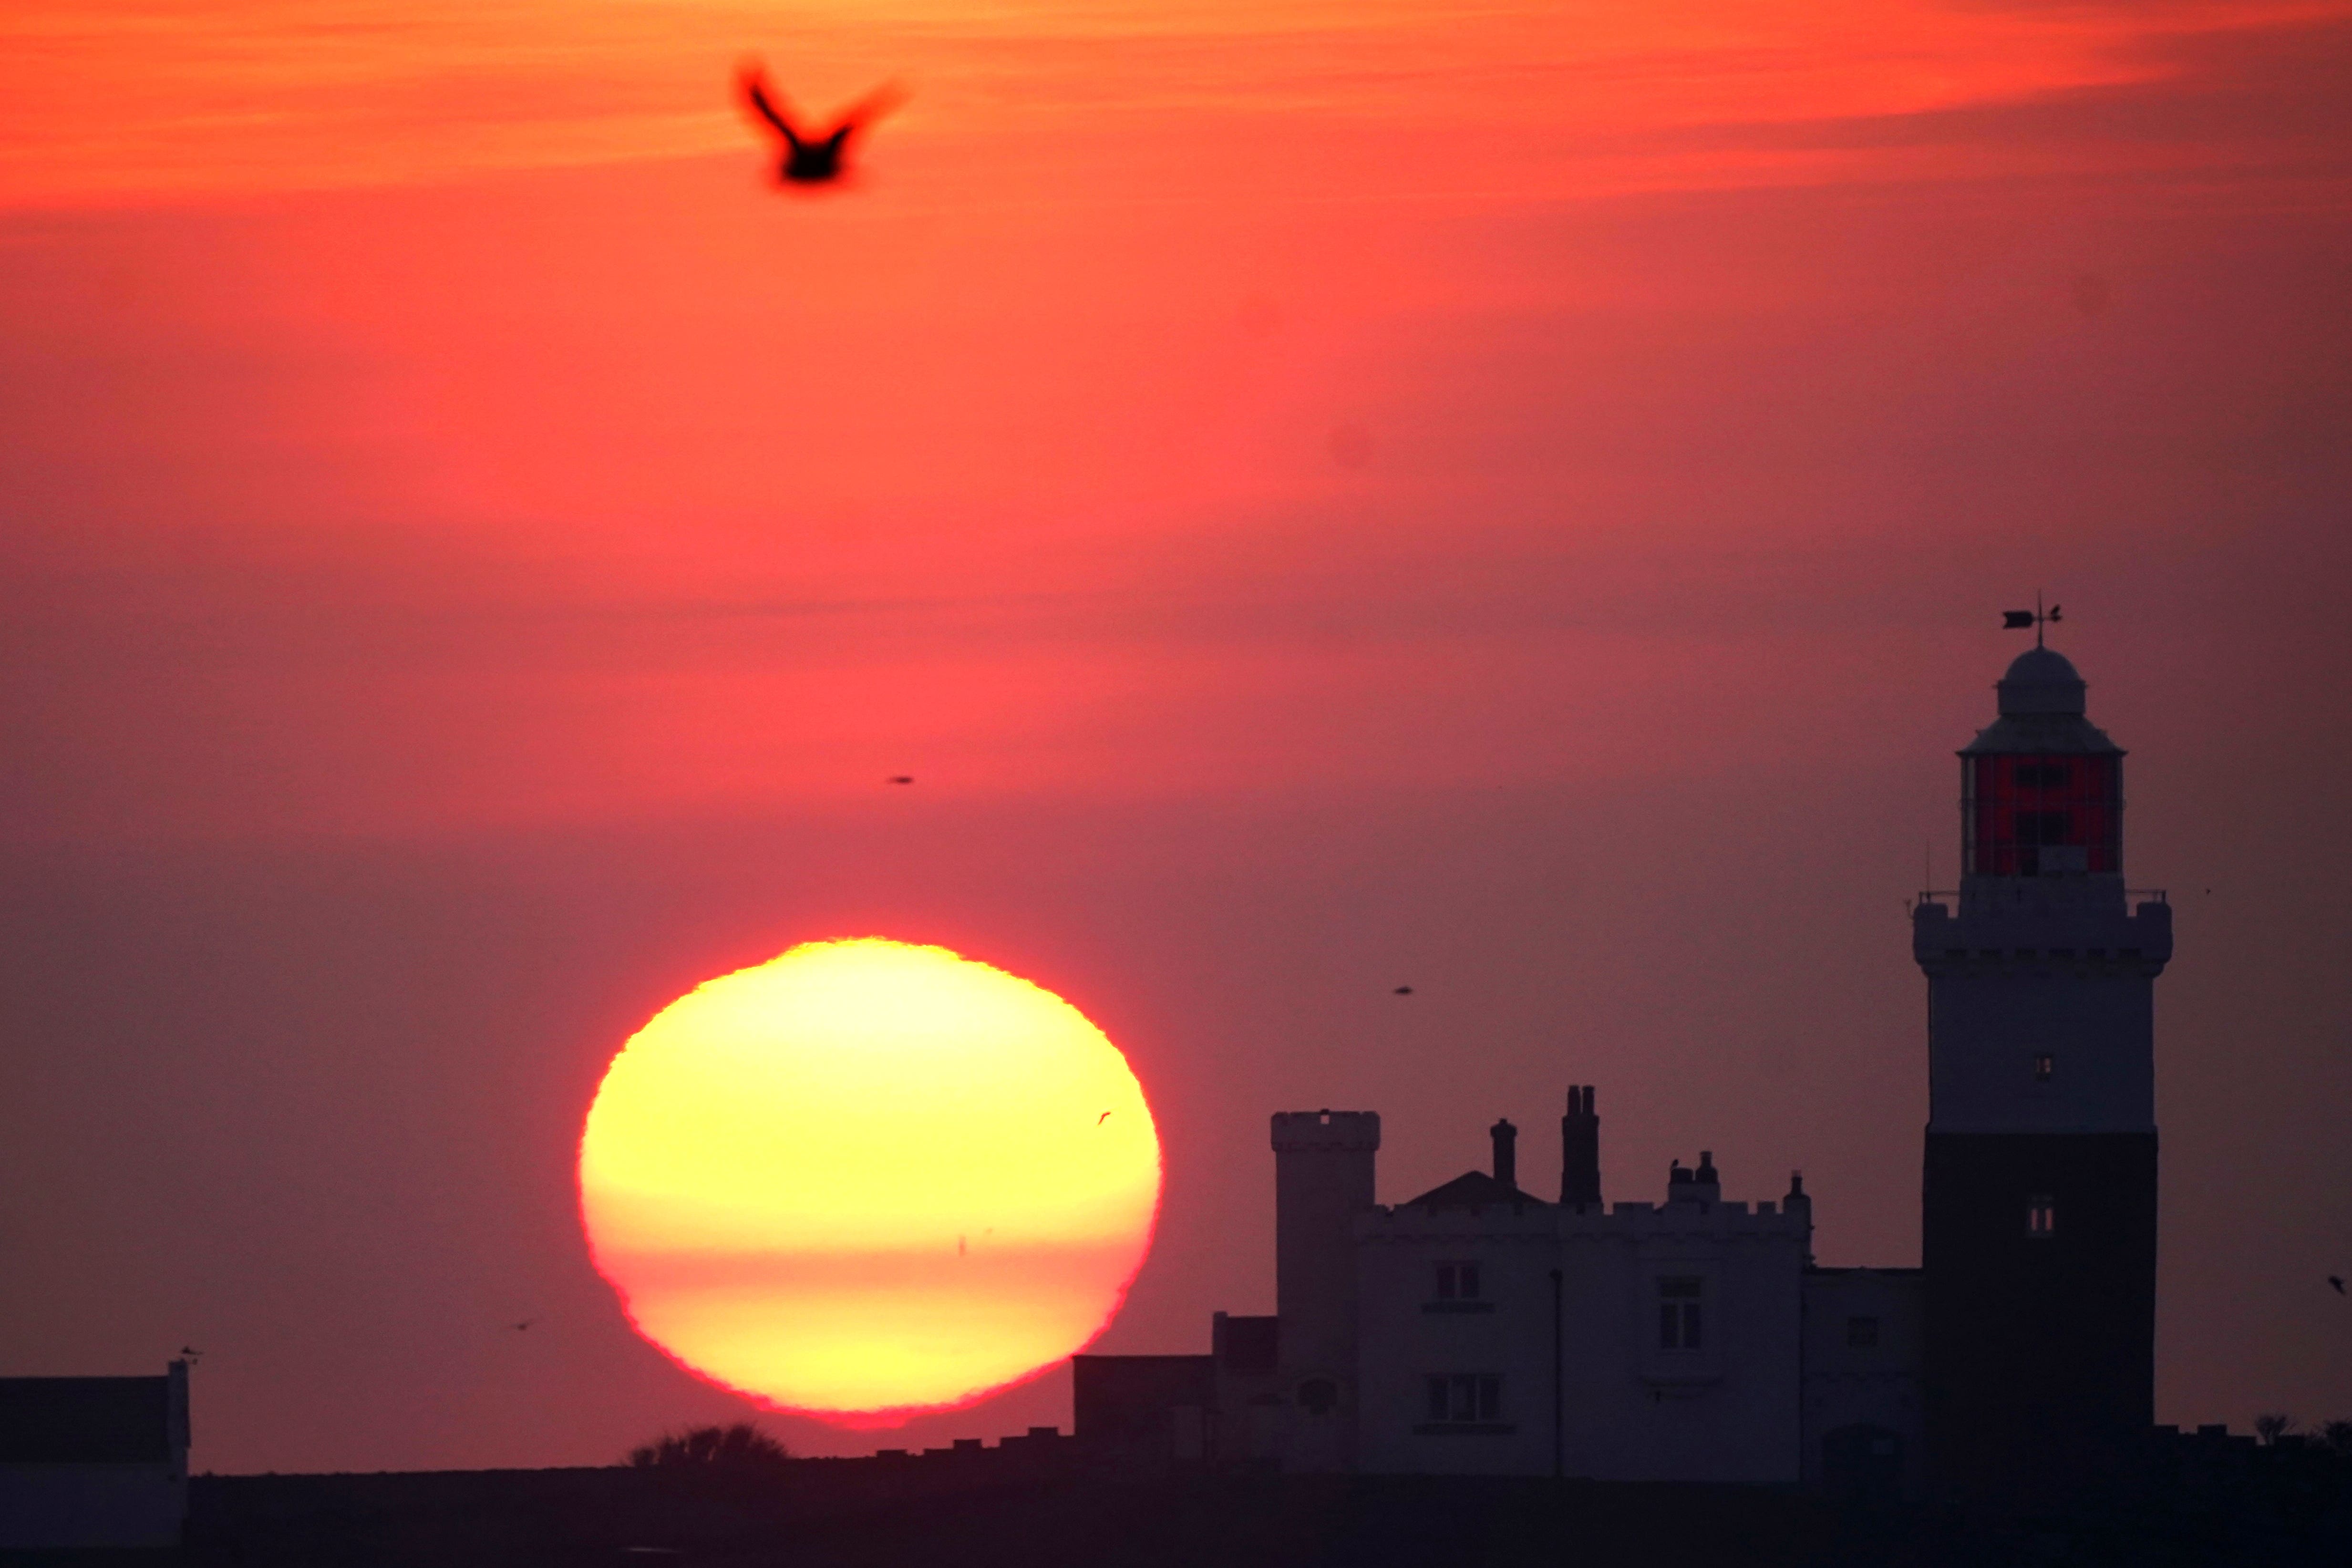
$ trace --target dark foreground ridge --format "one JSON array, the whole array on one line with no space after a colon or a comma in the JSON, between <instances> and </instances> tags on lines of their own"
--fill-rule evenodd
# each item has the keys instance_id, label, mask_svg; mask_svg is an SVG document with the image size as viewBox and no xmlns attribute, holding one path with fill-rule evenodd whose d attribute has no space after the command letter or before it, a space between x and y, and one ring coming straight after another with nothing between
<instances>
[{"instance_id":1,"label":"dark foreground ridge","mask_svg":"<svg viewBox=\"0 0 2352 1568\"><path fill-rule=\"evenodd\" d=\"M1775 1488L1482 1478L1257 1476L1196 1472L1118 1479L1088 1472L1064 1444L950 1450L897 1459L793 1461L765 1472L663 1468L193 1478L186 1545L177 1552L110 1554L121 1561L242 1568L638 1564L891 1568L1284 1568L1623 1563L1655 1568L1835 1564L2003 1565L2048 1563L2330 1565L2352 1563L2352 1461L2320 1447L2187 1436L2162 1443L2149 1483L2134 1497L2067 1515L2000 1521L1909 1505L1847 1506L1816 1493ZM109 1557L79 1552L37 1560L89 1564Z\"/></svg>"}]
</instances>

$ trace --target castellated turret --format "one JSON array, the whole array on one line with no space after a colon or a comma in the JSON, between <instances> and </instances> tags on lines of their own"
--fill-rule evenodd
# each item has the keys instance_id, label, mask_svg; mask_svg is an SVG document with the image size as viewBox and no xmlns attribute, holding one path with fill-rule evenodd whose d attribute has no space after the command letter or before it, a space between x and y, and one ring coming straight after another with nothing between
<instances>
[{"instance_id":1,"label":"castellated turret","mask_svg":"<svg viewBox=\"0 0 2352 1568\"><path fill-rule=\"evenodd\" d=\"M1293 1424L1286 1463L1297 1469L1345 1469L1352 1459L1357 1382L1358 1289L1354 1222L1375 1205L1375 1165L1381 1124L1377 1112L1325 1110L1275 1113L1271 1121L1271 1141L1276 1158L1276 1288L1281 1381Z\"/></svg>"}]
</instances>

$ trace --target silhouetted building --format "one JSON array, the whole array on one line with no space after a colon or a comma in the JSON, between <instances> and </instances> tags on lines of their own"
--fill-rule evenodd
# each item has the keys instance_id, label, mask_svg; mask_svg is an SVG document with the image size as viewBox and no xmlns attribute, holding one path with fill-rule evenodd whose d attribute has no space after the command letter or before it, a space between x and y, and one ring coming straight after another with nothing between
<instances>
[{"instance_id":1,"label":"silhouetted building","mask_svg":"<svg viewBox=\"0 0 2352 1568\"><path fill-rule=\"evenodd\" d=\"M1805 1406L1802 1480L1847 1497L1916 1496L1923 1489L1924 1413L1921 1383L1925 1284L1919 1268L1815 1268L1807 1271L1801 1361Z\"/></svg>"},{"instance_id":2,"label":"silhouetted building","mask_svg":"<svg viewBox=\"0 0 2352 1568\"><path fill-rule=\"evenodd\" d=\"M1516 1128L1492 1127L1493 1163L1391 1207L1375 1203L1376 1113L1325 1110L1276 1114L1276 1316L1216 1318L1208 1357L1080 1357L1076 1438L1088 1451L1291 1470L1560 1475L1599 1479L1810 1483L1845 1496L1919 1496L1927 1487L2016 1501L2066 1492L2147 1451L2152 1422L2156 1145L2153 1112L2152 983L2171 952L2164 896L2126 893L2121 876L2121 752L2084 719L2084 683L2063 657L2037 646L2000 682L2000 718L1963 752L1964 868L1958 894L1924 894L1914 911L1915 954L1929 978L1929 1100L1921 1268L1820 1268L1811 1263L1812 1205L1798 1177L1780 1200L1727 1201L1711 1156L1670 1169L1664 1202L1602 1203L1596 1090L1569 1088L1557 1204L1518 1185Z\"/></svg>"},{"instance_id":3,"label":"silhouetted building","mask_svg":"<svg viewBox=\"0 0 2352 1568\"><path fill-rule=\"evenodd\" d=\"M1513 1137L1507 1121L1495 1129L1495 1169L1466 1173L1408 1203L1373 1211L1356 1224L1363 1309L1360 1408L1356 1414L1360 1469L1387 1472L1570 1475L1606 1479L1788 1482L1800 1479L1800 1328L1811 1217L1801 1193L1783 1203L1726 1201L1710 1154L1695 1170L1674 1164L1663 1201L1557 1205L1520 1191L1512 1178ZM1570 1090L1590 1107L1591 1089Z\"/></svg>"},{"instance_id":4,"label":"silhouetted building","mask_svg":"<svg viewBox=\"0 0 2352 1568\"><path fill-rule=\"evenodd\" d=\"M1276 1314L1270 1319L1216 1315L1207 1357L1076 1357L1077 1437L1095 1459L1150 1465L1196 1462L1313 1471L1559 1475L1609 1479L1793 1482L1822 1469L1804 1458L1829 1435L1866 1460L1846 1482L1892 1493L1907 1485L1917 1447L1916 1272L1811 1269L1811 1205L1797 1181L1779 1201L1726 1201L1711 1154L1669 1171L1664 1202L1601 1203L1594 1089L1570 1089L1570 1120L1591 1135L1568 1142L1560 1182L1584 1201L1554 1205L1517 1186L1516 1130L1506 1121L1490 1129L1494 1163L1392 1207L1371 1202L1380 1121L1370 1112L1281 1112L1270 1128L1276 1159ZM1817 1371L1808 1361L1808 1325L1832 1310L1841 1317Z\"/></svg>"},{"instance_id":5,"label":"silhouetted building","mask_svg":"<svg viewBox=\"0 0 2352 1568\"><path fill-rule=\"evenodd\" d=\"M173 1361L163 1377L40 1377L0 1379L0 1551L167 1547L178 1544L186 1513L189 1421L187 1362Z\"/></svg>"},{"instance_id":6,"label":"silhouetted building","mask_svg":"<svg viewBox=\"0 0 2352 1568\"><path fill-rule=\"evenodd\" d=\"M2061 1497L2137 1457L2153 1423L2158 1147L2154 1111L2153 983L2172 953L2170 911L2162 893L2127 891L2123 877L2123 752L2086 720L2085 684L2064 657L2040 646L2016 658L1999 686L1999 719L1960 753L1963 858L1958 893L1923 896L1914 911L1915 954L1929 981L1930 1111L1923 1184L1923 1266L1927 1279L1925 1367L1931 1464L1938 1483L1963 1493Z\"/></svg>"},{"instance_id":7,"label":"silhouetted building","mask_svg":"<svg viewBox=\"0 0 2352 1568\"><path fill-rule=\"evenodd\" d=\"M1210 1455L1208 1426L1217 1399L1211 1355L1092 1356L1073 1356L1074 1427L1084 1438L1091 1457L1142 1468L1159 1468L1176 1462L1198 1462Z\"/></svg>"}]
</instances>

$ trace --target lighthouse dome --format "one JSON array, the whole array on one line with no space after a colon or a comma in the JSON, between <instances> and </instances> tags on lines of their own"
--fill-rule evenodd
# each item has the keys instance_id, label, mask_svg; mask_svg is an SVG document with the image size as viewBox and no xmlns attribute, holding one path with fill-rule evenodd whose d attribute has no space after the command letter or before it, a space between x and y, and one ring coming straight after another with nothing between
<instances>
[{"instance_id":1,"label":"lighthouse dome","mask_svg":"<svg viewBox=\"0 0 2352 1568\"><path fill-rule=\"evenodd\" d=\"M2012 662L1997 687L2000 714L2004 717L2054 715L2082 716L2086 712L2086 685L2067 658L2042 646L2025 650Z\"/></svg>"}]
</instances>

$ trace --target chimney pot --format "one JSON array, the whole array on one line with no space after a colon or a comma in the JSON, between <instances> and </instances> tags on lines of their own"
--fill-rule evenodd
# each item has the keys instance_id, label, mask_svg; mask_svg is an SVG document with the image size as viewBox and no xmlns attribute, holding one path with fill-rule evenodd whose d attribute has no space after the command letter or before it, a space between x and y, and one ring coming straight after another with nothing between
<instances>
[{"instance_id":1,"label":"chimney pot","mask_svg":"<svg viewBox=\"0 0 2352 1568\"><path fill-rule=\"evenodd\" d=\"M1563 1205L1598 1205L1601 1200L1599 1157L1599 1124L1595 1110L1594 1086L1570 1086L1567 1096L1568 1109L1561 1121L1562 1155L1560 1202Z\"/></svg>"}]
</instances>

